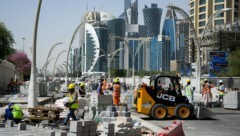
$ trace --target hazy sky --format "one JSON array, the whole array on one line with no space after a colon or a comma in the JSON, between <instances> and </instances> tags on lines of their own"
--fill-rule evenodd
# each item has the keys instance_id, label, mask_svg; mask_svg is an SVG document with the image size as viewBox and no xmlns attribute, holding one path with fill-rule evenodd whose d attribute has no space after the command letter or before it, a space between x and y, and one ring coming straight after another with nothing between
<instances>
[{"instance_id":1,"label":"hazy sky","mask_svg":"<svg viewBox=\"0 0 240 136\"><path fill-rule=\"evenodd\" d=\"M41 69L46 60L49 51L52 46L53 45L58 42L64 42L64 44L57 46L53 51L50 58L56 58L58 53L65 49L67 50L73 33L76 28L79 25L81 16L87 11L93 11L94 7L96 11L103 11L108 12L112 14L117 17L123 12L124 4L124 0L43 0L41 10L39 21L38 35L37 44L37 67ZM30 48L32 45L33 33L38 0L0 0L0 21L4 23L8 29L12 32L14 36L15 42L14 48L18 49L23 50L23 36L25 39L24 49L30 59L32 59ZM161 24L162 24L167 10L166 6L171 2L175 5L182 8L187 12L188 10L188 4L189 0L138 0L139 24L144 24L143 21L142 9L144 8L144 5L150 6L151 3L156 3L159 7L163 9ZM66 52L60 56L60 57L57 63L59 65L66 61ZM53 64L55 60L53 60L49 66L50 73L53 69ZM77 45L77 39L73 46L76 47Z\"/></svg>"}]
</instances>

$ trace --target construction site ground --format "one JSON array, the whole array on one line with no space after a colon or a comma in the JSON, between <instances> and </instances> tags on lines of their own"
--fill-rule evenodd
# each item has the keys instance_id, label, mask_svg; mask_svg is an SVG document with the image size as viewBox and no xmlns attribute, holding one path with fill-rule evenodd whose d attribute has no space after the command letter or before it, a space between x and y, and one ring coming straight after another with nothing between
<instances>
[{"instance_id":1,"label":"construction site ground","mask_svg":"<svg viewBox=\"0 0 240 136\"><path fill-rule=\"evenodd\" d=\"M183 129L186 136L226 136L226 135L230 136L234 136L239 135L240 127L240 111L238 110L232 110L220 108L212 108L210 109L214 114L215 115L211 117L203 120L192 119L183 121ZM132 111L132 118L135 119L139 120L143 126L146 126L154 131L161 131L161 129L167 126L171 125L176 118L169 118L165 120L158 121L150 119L148 116ZM45 132L53 130L51 128L51 127L44 128L33 126L28 125L26 131L21 131L17 130L17 126L16 126L12 128L4 127L6 128L0 128L0 135L23 136L29 136L34 134L35 135L44 135ZM126 96L132 92L132 90L128 90L130 91L124 92L122 93L121 98L122 103L125 96ZM202 97L198 94L195 94L195 100L198 100ZM88 92L88 94L92 95L96 95L96 91L92 92ZM9 99L14 99L7 96L3 97L1 98L3 99L7 99L5 98L9 97ZM23 98L20 99L26 102L27 98L27 97ZM26 110L27 105L23 103L23 109L25 108ZM1 112L3 112L5 107L1 107ZM39 97L38 99L41 100L46 98ZM56 135L59 131L60 132L57 128L56 131ZM50 98L48 97L48 99L52 99Z\"/></svg>"}]
</instances>

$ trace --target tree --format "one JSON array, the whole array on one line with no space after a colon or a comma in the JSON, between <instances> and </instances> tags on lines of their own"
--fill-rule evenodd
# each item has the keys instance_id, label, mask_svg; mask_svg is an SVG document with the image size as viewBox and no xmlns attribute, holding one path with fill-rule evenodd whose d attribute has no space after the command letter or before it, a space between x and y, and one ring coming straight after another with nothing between
<instances>
[{"instance_id":1,"label":"tree","mask_svg":"<svg viewBox=\"0 0 240 136\"><path fill-rule=\"evenodd\" d=\"M7 58L7 56L12 55L10 54L14 53L13 45L15 41L14 41L12 33L5 27L4 23L0 22L0 59L4 59L3 60Z\"/></svg>"},{"instance_id":2,"label":"tree","mask_svg":"<svg viewBox=\"0 0 240 136\"><path fill-rule=\"evenodd\" d=\"M240 60L239 62L240 58L240 49L239 49L237 50L236 50L232 52L231 53L228 59L229 61L229 66L228 71L231 76L240 76L240 69L239 71L240 67Z\"/></svg>"},{"instance_id":3,"label":"tree","mask_svg":"<svg viewBox=\"0 0 240 136\"><path fill-rule=\"evenodd\" d=\"M21 52L15 52L17 53L10 55L12 56L9 56L7 60L12 63L15 64L15 68L16 72L24 75L30 75L31 66L31 62L28 58L26 54Z\"/></svg>"}]
</instances>

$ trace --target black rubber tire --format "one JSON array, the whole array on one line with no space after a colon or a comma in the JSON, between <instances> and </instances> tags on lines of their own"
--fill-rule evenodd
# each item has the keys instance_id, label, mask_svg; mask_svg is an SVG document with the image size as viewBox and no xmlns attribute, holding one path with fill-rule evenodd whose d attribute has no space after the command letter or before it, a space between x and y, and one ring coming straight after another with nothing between
<instances>
[{"instance_id":1,"label":"black rubber tire","mask_svg":"<svg viewBox=\"0 0 240 136\"><path fill-rule=\"evenodd\" d=\"M184 103L180 103L182 104L177 105L175 109L175 114L178 119L184 120L189 119L192 115L193 111L190 105Z\"/></svg>"},{"instance_id":2,"label":"black rubber tire","mask_svg":"<svg viewBox=\"0 0 240 136\"><path fill-rule=\"evenodd\" d=\"M151 111L151 115L153 119L158 120L162 120L166 119L168 115L168 111L166 106L162 104L155 104L152 109ZM162 109L160 110L164 110L165 114L163 113L161 112L163 111L157 111L155 110L159 110L161 109L157 109L160 108ZM155 113L158 112L159 114L163 114L164 115L160 115L160 116Z\"/></svg>"}]
</instances>

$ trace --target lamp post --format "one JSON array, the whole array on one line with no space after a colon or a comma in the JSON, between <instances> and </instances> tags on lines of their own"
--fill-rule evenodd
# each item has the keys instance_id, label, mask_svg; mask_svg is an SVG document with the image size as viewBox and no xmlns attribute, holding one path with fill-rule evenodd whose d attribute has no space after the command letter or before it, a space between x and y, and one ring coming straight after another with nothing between
<instances>
[{"instance_id":1,"label":"lamp post","mask_svg":"<svg viewBox=\"0 0 240 136\"><path fill-rule=\"evenodd\" d=\"M26 38L25 37L21 38L23 39L23 54L24 52L24 42Z\"/></svg>"},{"instance_id":2,"label":"lamp post","mask_svg":"<svg viewBox=\"0 0 240 136\"><path fill-rule=\"evenodd\" d=\"M52 52L55 47L62 44L62 42L57 42L59 43L55 43L51 48L49 52L47 57L46 62L47 63L50 56ZM47 66L46 64L45 71L44 73L46 74ZM46 76L47 75L44 75L44 81Z\"/></svg>"},{"instance_id":3,"label":"lamp post","mask_svg":"<svg viewBox=\"0 0 240 136\"><path fill-rule=\"evenodd\" d=\"M62 51L58 54L54 64L53 73L54 78L55 76L55 72L56 64L58 60L59 56L65 52L66 52L68 51L64 50Z\"/></svg>"},{"instance_id":4,"label":"lamp post","mask_svg":"<svg viewBox=\"0 0 240 136\"><path fill-rule=\"evenodd\" d=\"M33 50L32 57L31 74L29 87L28 92L29 92L28 99L28 108L33 108L37 106L38 104L37 98L36 85L36 55L37 41L37 37L38 25L40 12L42 0L39 0L36 16L35 21L34 31L33 40L33 47L32 52Z\"/></svg>"},{"instance_id":5,"label":"lamp post","mask_svg":"<svg viewBox=\"0 0 240 136\"><path fill-rule=\"evenodd\" d=\"M223 9L217 11L209 17L208 21L205 26L202 33L200 40L199 42L196 32L196 31L193 24L191 19L187 13L182 9L176 6L168 5L170 6L166 6L176 11L181 14L184 18L188 19L193 30L196 42L194 43L197 43L197 52L198 50L197 59L197 73L196 71L197 75L196 77L197 81L197 89L200 93L201 86L200 83L201 85L200 79L201 81L201 69L200 52L201 46L204 36L206 30L208 25L212 20L214 17L224 12L226 12L230 10L231 10L231 8L227 8Z\"/></svg>"}]
</instances>

